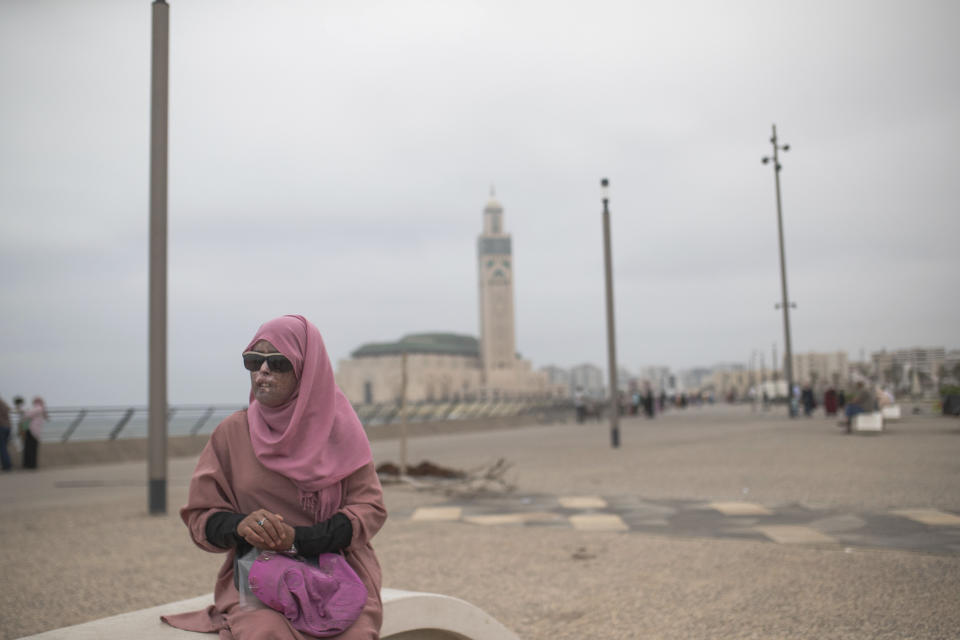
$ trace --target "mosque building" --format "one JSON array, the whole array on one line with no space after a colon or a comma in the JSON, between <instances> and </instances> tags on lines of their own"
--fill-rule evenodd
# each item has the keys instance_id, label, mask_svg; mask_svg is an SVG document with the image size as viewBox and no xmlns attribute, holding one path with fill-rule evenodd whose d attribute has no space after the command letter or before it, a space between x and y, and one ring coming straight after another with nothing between
<instances>
[{"instance_id":1,"label":"mosque building","mask_svg":"<svg viewBox=\"0 0 960 640\"><path fill-rule=\"evenodd\" d=\"M562 393L566 390L550 383L545 372L533 372L531 363L516 354L512 251L511 236L504 231L503 209L491 189L491 196L483 211L483 230L478 239L478 276L480 340L472 336L450 333L421 333L408 335L395 342L367 343L352 351L350 359L339 360L336 378L339 386L354 405L398 401L404 381L404 360L406 360L406 397L408 402L473 400L546 397Z\"/></svg>"}]
</instances>

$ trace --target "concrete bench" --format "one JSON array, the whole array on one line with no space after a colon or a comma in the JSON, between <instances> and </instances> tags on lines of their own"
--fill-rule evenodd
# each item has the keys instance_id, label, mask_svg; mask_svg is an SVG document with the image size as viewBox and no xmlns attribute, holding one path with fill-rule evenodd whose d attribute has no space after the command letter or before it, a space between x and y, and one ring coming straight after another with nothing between
<instances>
[{"instance_id":1,"label":"concrete bench","mask_svg":"<svg viewBox=\"0 0 960 640\"><path fill-rule=\"evenodd\" d=\"M858 414L854 417L853 424L853 431L858 432L879 432L883 431L883 414L879 411L875 412L866 412Z\"/></svg>"},{"instance_id":2,"label":"concrete bench","mask_svg":"<svg viewBox=\"0 0 960 640\"><path fill-rule=\"evenodd\" d=\"M380 636L382 640L519 640L515 634L479 608L465 601L444 595L384 588L381 592L384 609L383 625ZM49 640L127 640L134 637L140 640L200 640L204 638L215 638L215 634L202 634L176 629L160 621L161 615L197 610L213 603L213 593L202 596L49 631L22 639Z\"/></svg>"}]
</instances>

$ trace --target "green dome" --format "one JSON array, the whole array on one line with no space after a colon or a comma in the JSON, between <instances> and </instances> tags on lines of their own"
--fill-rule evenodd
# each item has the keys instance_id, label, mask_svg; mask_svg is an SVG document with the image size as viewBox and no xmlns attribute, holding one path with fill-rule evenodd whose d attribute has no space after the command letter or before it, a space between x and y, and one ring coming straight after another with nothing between
<instances>
[{"instance_id":1,"label":"green dome","mask_svg":"<svg viewBox=\"0 0 960 640\"><path fill-rule=\"evenodd\" d=\"M449 333L419 333L405 336L396 342L382 343L367 343L352 352L351 356L355 358L400 354L404 352L412 354L438 354L479 357L479 343L477 339L471 336Z\"/></svg>"}]
</instances>

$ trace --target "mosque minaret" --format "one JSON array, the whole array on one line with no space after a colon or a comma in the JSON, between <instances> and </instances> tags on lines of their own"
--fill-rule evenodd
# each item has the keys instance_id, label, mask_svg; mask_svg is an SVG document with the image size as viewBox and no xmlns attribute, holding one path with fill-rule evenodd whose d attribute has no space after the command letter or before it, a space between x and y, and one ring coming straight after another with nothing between
<instances>
[{"instance_id":1,"label":"mosque minaret","mask_svg":"<svg viewBox=\"0 0 960 640\"><path fill-rule=\"evenodd\" d=\"M513 369L515 357L514 303L513 288L511 238L504 230L503 219L503 208L495 198L493 188L483 212L483 231L478 240L478 272L480 339L480 351L484 382L495 384L498 378Z\"/></svg>"},{"instance_id":2,"label":"mosque minaret","mask_svg":"<svg viewBox=\"0 0 960 640\"><path fill-rule=\"evenodd\" d=\"M545 372L533 372L531 362L520 357L516 350L511 236L504 231L503 209L491 188L489 200L483 210L483 229L477 240L479 337L445 332L436 332L409 334L396 341L367 343L354 350L350 358L339 361L337 383L356 406L369 406L396 401L401 392L401 381L407 378L406 399L412 402L464 401L469 402L501 399L561 396L567 392L564 387L550 384Z\"/></svg>"}]
</instances>

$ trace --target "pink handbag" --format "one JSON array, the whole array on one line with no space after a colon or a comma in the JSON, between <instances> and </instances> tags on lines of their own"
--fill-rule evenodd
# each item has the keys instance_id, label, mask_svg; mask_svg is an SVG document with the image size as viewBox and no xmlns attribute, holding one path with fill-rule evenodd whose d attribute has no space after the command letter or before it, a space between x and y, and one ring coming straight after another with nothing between
<instances>
[{"instance_id":1,"label":"pink handbag","mask_svg":"<svg viewBox=\"0 0 960 640\"><path fill-rule=\"evenodd\" d=\"M264 604L283 614L295 629L314 636L325 637L340 634L352 625L359 616L366 602L367 590L360 578L342 555L334 553L319 554L315 561L264 550L255 560L249 572L249 584L252 591Z\"/></svg>"}]
</instances>

